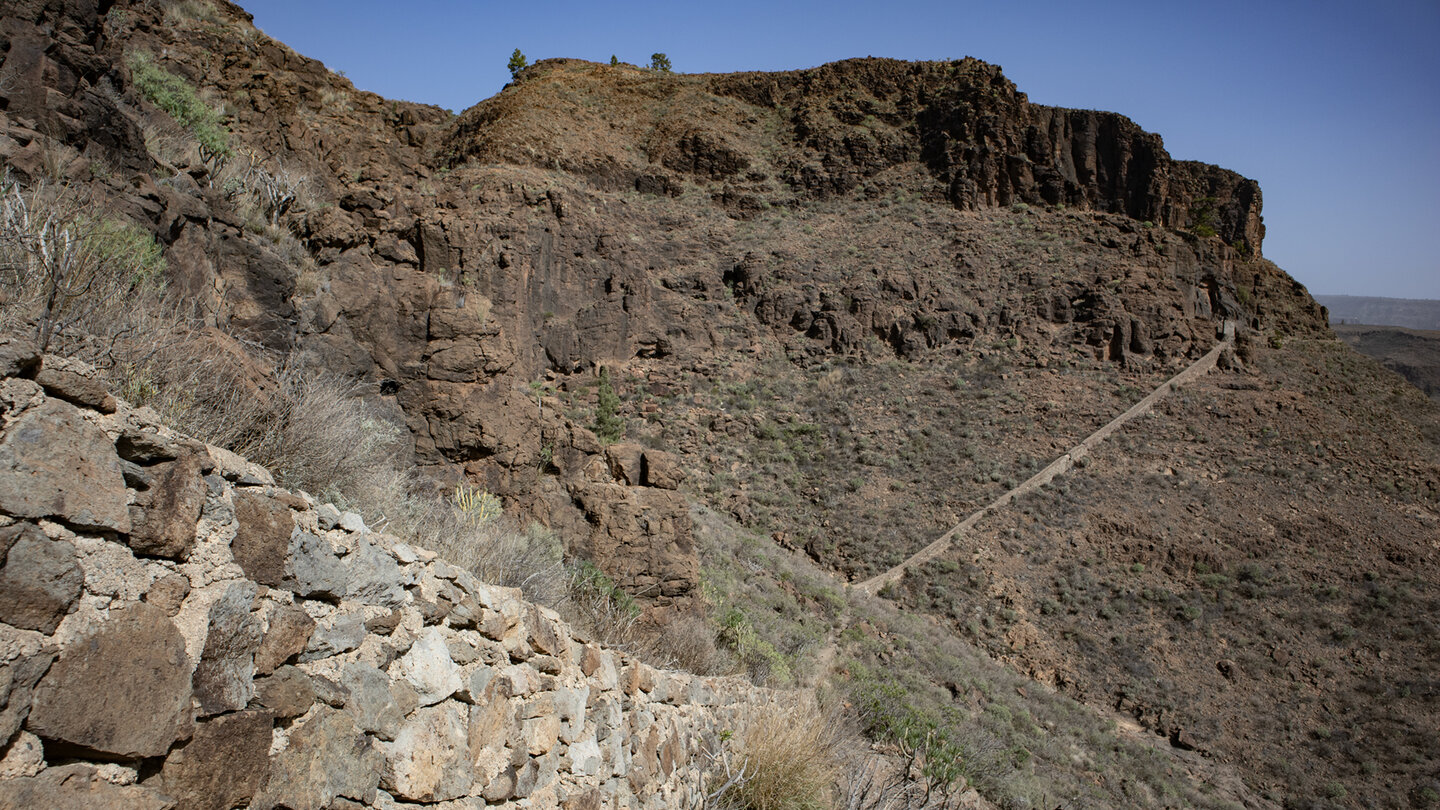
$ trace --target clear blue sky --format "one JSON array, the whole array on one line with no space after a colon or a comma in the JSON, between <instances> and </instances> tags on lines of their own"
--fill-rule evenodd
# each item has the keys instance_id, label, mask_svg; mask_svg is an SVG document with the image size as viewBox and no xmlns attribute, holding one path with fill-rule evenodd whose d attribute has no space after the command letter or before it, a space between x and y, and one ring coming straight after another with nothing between
<instances>
[{"instance_id":1,"label":"clear blue sky","mask_svg":"<svg viewBox=\"0 0 1440 810\"><path fill-rule=\"evenodd\" d=\"M1054 2L1050 0L897 0L892 2L737 0L692 5L680 2L466 2L456 0L240 0L267 34L345 74L359 87L390 97L437 104L458 112L499 91L509 77L504 65L517 46L530 58L573 57L647 64L653 51L667 52L677 73L797 69L860 55L925 60L973 56L998 64L1033 102L1117 111L1163 137L1172 156L1218 164L1260 181L1265 195L1266 255L1317 293L1440 298L1440 0L1188 2Z\"/></svg>"}]
</instances>

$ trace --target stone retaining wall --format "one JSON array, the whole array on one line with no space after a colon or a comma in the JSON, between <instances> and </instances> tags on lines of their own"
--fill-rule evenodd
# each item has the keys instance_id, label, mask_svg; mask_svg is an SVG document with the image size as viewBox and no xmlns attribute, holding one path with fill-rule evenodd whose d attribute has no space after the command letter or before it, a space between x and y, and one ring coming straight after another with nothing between
<instances>
[{"instance_id":1,"label":"stone retaining wall","mask_svg":"<svg viewBox=\"0 0 1440 810\"><path fill-rule=\"evenodd\" d=\"M515 590L489 586L422 549L368 529L359 516L277 487L263 468L167 431L148 410L120 406L77 365L40 357L23 345L0 340L0 755L0 808L323 808L478 807L664 808L697 806L707 753L747 715L796 699L737 680L658 670L588 640L546 608L528 603Z\"/></svg>"}]
</instances>

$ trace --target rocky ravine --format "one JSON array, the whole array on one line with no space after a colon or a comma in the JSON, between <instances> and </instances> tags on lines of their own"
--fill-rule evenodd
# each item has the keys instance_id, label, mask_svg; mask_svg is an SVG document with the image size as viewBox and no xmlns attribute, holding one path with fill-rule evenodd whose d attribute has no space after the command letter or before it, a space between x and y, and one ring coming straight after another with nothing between
<instances>
[{"instance_id":1,"label":"rocky ravine","mask_svg":"<svg viewBox=\"0 0 1440 810\"><path fill-rule=\"evenodd\" d=\"M1257 328L1313 321L1285 277L1261 260L1260 192L1255 183L1215 167L1171 160L1157 137L1118 115L1035 106L992 66L974 60L920 65L887 60L854 60L803 72L691 77L553 59L532 67L513 86L454 120L440 110L357 92L343 79L254 30L241 8L221 2L199 17L182 5L61 3L25 0L4 17L0 154L21 176L38 177L57 160L67 177L103 190L119 210L150 224L164 244L173 280L219 328L371 386L370 405L413 437L413 459L443 484L469 478L562 533L574 554L594 560L628 589L682 610L692 606L698 575L683 498L619 475L592 480L596 463L619 469L587 430L595 369L602 365L644 376L654 395L683 397L737 357L781 351L804 362L970 351L993 342L1019 339L1030 352L1061 357L1076 352L1134 364L1177 364L1203 352L1216 317L1242 315ZM144 137L150 109L131 85L125 55L144 51L224 104L235 142L273 170L281 166L306 178L305 193L284 219L319 264L300 279L278 245L259 239L198 160L150 155ZM1087 213L1064 241L1085 256L1064 276L1026 269L1036 258L999 249L971 214L1029 205L1067 206ZM767 239L756 227L777 215L803 209L818 217L815 239ZM856 218L890 198L921 201L936 217ZM1206 240L1170 232L1203 220L1218 236ZM843 244L873 244L876 256L845 255ZM536 391L564 394L536 408Z\"/></svg>"},{"instance_id":2,"label":"rocky ravine","mask_svg":"<svg viewBox=\"0 0 1440 810\"><path fill-rule=\"evenodd\" d=\"M587 641L545 608L524 602L515 591L489 586L429 553L368 529L359 517L274 486L264 468L174 434L105 393L78 368L5 341L0 347L0 732L9 743L0 766L0 808L74 808L128 810L262 808L415 807L688 807L700 788L704 754L747 713L800 698L756 688L743 680L661 671Z\"/></svg>"},{"instance_id":3,"label":"rocky ravine","mask_svg":"<svg viewBox=\"0 0 1440 810\"><path fill-rule=\"evenodd\" d=\"M1160 140L1118 115L1034 106L990 64L857 60L773 75L681 76L567 60L545 61L463 115L373 96L258 32L233 4L19 0L0 11L0 157L22 183L49 176L90 191L156 236L169 263L168 279L236 356L256 348L362 383L369 407L409 437L403 454L443 487L465 479L558 531L569 548L666 612L702 606L691 505L703 504L852 582L885 570L1005 491L1206 351L1222 319L1236 319L1239 366L1208 377L1099 449L1085 475L1065 476L899 585L902 605L1027 675L1098 706L1118 707L1148 730L1240 768L1250 789L1295 806L1413 806L1440 792L1434 744L1436 629L1437 412L1336 342L1302 286L1262 258L1259 189L1230 171L1169 159ZM305 177L305 192L275 225L246 213L192 149L165 148L165 116L139 93L126 57L141 50L221 107L238 151ZM603 365L619 389L626 441L606 448L594 434L597 372ZM850 650L892 669L909 640L886 634ZM925 685L963 710L978 709L938 670ZM778 652L802 661L804 639Z\"/></svg>"}]
</instances>

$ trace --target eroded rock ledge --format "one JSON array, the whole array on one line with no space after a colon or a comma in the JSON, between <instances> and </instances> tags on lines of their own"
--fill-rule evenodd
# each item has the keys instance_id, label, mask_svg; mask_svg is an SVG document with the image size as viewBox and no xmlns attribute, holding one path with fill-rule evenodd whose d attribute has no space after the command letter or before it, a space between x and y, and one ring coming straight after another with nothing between
<instances>
[{"instance_id":1,"label":"eroded rock ledge","mask_svg":"<svg viewBox=\"0 0 1440 810\"><path fill-rule=\"evenodd\" d=\"M702 785L704 754L744 714L796 698L737 680L658 670L586 639L546 608L525 602L515 590L488 586L429 552L367 528L358 516L275 486L267 471L224 451L186 439L157 424L152 413L92 395L74 364L62 375L46 375L33 352L11 341L0 348L0 649L0 808L293 808L507 807L642 808L687 807Z\"/></svg>"}]
</instances>

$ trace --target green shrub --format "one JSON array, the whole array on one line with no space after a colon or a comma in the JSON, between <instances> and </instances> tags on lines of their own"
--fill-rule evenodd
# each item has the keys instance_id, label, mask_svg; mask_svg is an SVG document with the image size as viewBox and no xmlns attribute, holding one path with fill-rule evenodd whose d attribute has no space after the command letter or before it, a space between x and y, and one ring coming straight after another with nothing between
<instances>
[{"instance_id":1,"label":"green shrub","mask_svg":"<svg viewBox=\"0 0 1440 810\"><path fill-rule=\"evenodd\" d=\"M788 659L772 643L759 635L749 617L739 607L730 607L722 617L719 640L732 651L753 679L758 683L772 682L778 684L788 684L794 679Z\"/></svg>"},{"instance_id":2,"label":"green shrub","mask_svg":"<svg viewBox=\"0 0 1440 810\"><path fill-rule=\"evenodd\" d=\"M905 757L919 763L922 776L927 785L927 791L944 795L962 788L967 782L971 754L959 739L951 724L936 714L922 710L913 703L905 687L888 675L875 675L857 664L850 686L852 699L866 734L875 739L896 745ZM1001 709L1008 715L1008 709L992 704Z\"/></svg>"},{"instance_id":3,"label":"green shrub","mask_svg":"<svg viewBox=\"0 0 1440 810\"><path fill-rule=\"evenodd\" d=\"M602 368L600 372L599 386L597 396L596 419L594 429L599 439L604 443L609 444L618 441L623 437L625 430L624 420L617 414L620 400L612 385L608 369Z\"/></svg>"},{"instance_id":4,"label":"green shrub","mask_svg":"<svg viewBox=\"0 0 1440 810\"><path fill-rule=\"evenodd\" d=\"M142 96L169 115L195 138L199 145L202 159L208 164L227 158L233 153L229 142L230 134L221 122L218 111L204 102L193 87L187 81L157 65L152 55L144 51L131 52L127 61L133 83Z\"/></svg>"},{"instance_id":5,"label":"green shrub","mask_svg":"<svg viewBox=\"0 0 1440 810\"><path fill-rule=\"evenodd\" d=\"M665 53L657 52L652 55L650 69L658 72L669 73L672 71L671 61Z\"/></svg>"},{"instance_id":6,"label":"green shrub","mask_svg":"<svg viewBox=\"0 0 1440 810\"><path fill-rule=\"evenodd\" d=\"M1218 233L1215 227L1216 221L1216 199L1208 196L1196 199L1190 211L1191 223L1191 231L1197 235L1205 238L1214 237Z\"/></svg>"}]
</instances>

